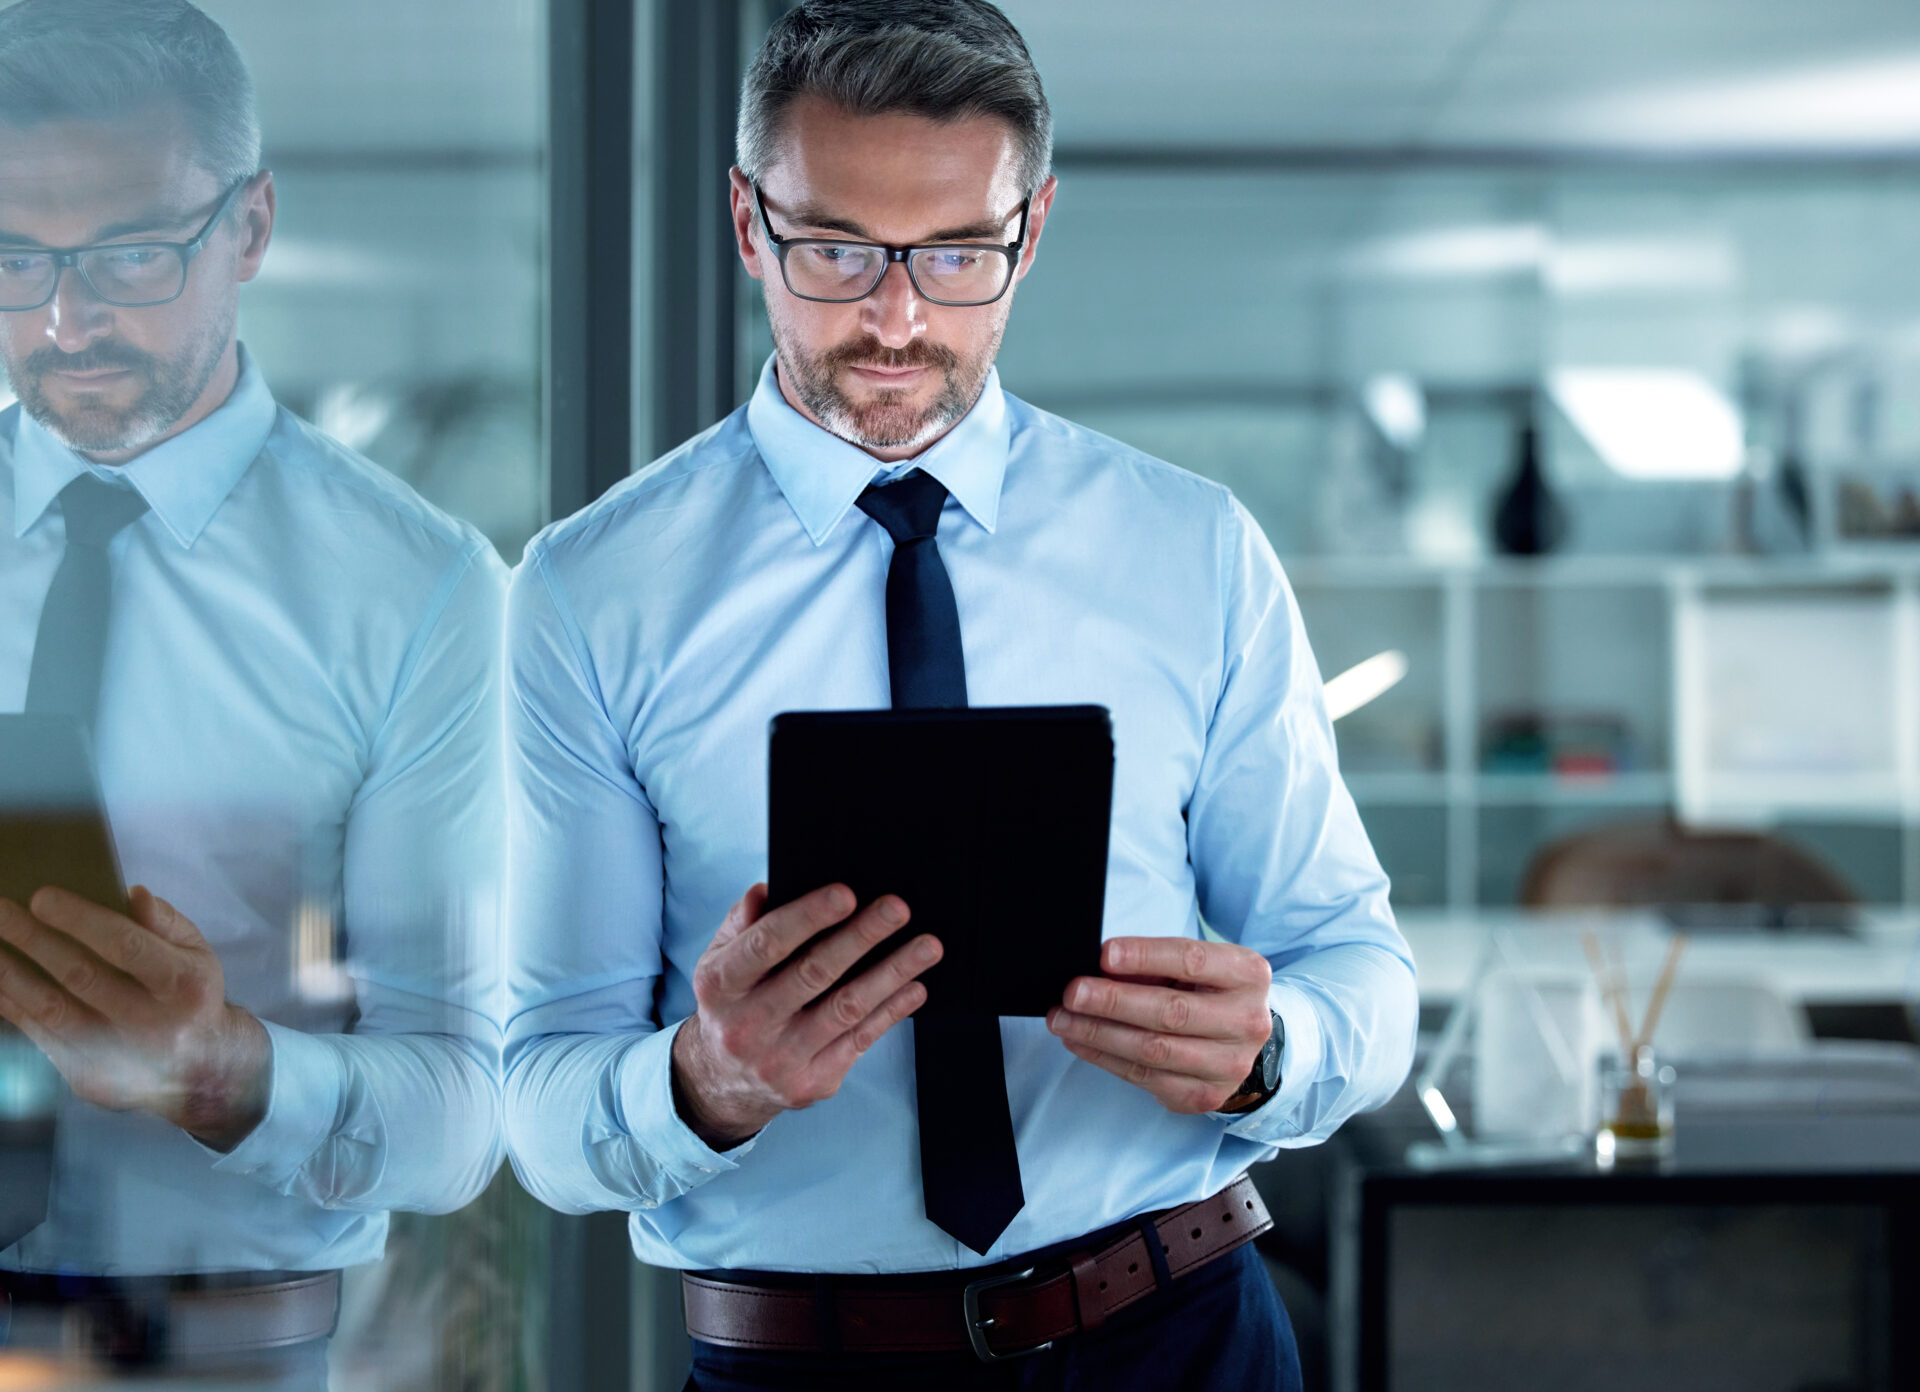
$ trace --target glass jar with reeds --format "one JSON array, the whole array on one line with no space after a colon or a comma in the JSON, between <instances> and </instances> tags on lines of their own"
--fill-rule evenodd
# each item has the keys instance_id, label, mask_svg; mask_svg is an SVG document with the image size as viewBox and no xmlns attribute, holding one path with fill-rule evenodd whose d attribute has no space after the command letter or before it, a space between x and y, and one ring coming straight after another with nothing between
<instances>
[{"instance_id":1,"label":"glass jar with reeds","mask_svg":"<svg viewBox=\"0 0 1920 1392\"><path fill-rule=\"evenodd\" d=\"M1636 1029L1631 1021L1624 961L1607 956L1597 935L1588 932L1582 940L1603 1002L1618 1034L1618 1053L1602 1057L1593 1155L1598 1166L1608 1169L1619 1163L1657 1163L1672 1157L1675 1147L1674 1108L1675 1069L1659 1060L1652 1044L1686 944L1686 934L1675 933L1643 1017Z\"/></svg>"}]
</instances>

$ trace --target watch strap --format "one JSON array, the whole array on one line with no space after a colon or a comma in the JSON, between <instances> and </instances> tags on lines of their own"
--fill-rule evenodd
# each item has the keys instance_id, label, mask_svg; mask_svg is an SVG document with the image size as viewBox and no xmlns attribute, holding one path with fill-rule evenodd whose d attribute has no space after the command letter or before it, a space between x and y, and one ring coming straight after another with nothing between
<instances>
[{"instance_id":1,"label":"watch strap","mask_svg":"<svg viewBox=\"0 0 1920 1392\"><path fill-rule=\"evenodd\" d=\"M1279 1090L1279 1068L1275 1067L1272 1085L1268 1084L1266 1066L1270 1049L1276 1056L1284 1044L1284 1025L1280 1016L1270 1008L1270 1032L1268 1042L1256 1057L1248 1076L1234 1093L1217 1109L1220 1113L1237 1114L1254 1110L1269 1100Z\"/></svg>"}]
</instances>

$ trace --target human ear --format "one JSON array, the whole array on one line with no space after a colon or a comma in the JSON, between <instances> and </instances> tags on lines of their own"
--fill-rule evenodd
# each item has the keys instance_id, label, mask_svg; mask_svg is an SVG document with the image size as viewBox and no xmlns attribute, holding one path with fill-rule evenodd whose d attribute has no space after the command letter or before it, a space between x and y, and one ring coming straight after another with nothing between
<instances>
[{"instance_id":1,"label":"human ear","mask_svg":"<svg viewBox=\"0 0 1920 1392\"><path fill-rule=\"evenodd\" d=\"M241 282L250 281L258 275L271 239L276 213L276 196L272 172L263 170L256 177L255 186L244 192L239 209L240 250L236 268L236 279Z\"/></svg>"},{"instance_id":2,"label":"human ear","mask_svg":"<svg viewBox=\"0 0 1920 1392\"><path fill-rule=\"evenodd\" d=\"M1025 244L1015 277L1016 281L1024 278L1033 265L1042 233L1057 191L1057 177L1050 175L1030 200Z\"/></svg>"},{"instance_id":3,"label":"human ear","mask_svg":"<svg viewBox=\"0 0 1920 1392\"><path fill-rule=\"evenodd\" d=\"M737 166L729 170L731 212L738 253L748 274L756 279L764 279L760 261L761 251L753 236L753 229L758 217L752 187L746 175Z\"/></svg>"}]
</instances>

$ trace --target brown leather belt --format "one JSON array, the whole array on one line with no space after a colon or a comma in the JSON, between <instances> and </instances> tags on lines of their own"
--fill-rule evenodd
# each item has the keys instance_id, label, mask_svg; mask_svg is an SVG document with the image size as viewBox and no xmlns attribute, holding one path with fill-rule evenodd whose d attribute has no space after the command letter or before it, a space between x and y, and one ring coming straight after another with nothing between
<instances>
[{"instance_id":1,"label":"brown leather belt","mask_svg":"<svg viewBox=\"0 0 1920 1392\"><path fill-rule=\"evenodd\" d=\"M897 1278L833 1277L795 1285L754 1284L683 1272L683 1299L687 1331L693 1338L717 1345L773 1351L871 1353L942 1353L969 1350L986 1362L1037 1352L1057 1339L1097 1328L1111 1316L1151 1294L1159 1285L1147 1233L1156 1235L1169 1279L1179 1279L1270 1229L1273 1222L1251 1181L1244 1175L1211 1198L1148 1216L1139 1226L1095 1249L1073 1251L1032 1266L968 1280L964 1271L945 1284L908 1283Z\"/></svg>"},{"instance_id":2,"label":"brown leather belt","mask_svg":"<svg viewBox=\"0 0 1920 1392\"><path fill-rule=\"evenodd\" d=\"M94 1278L0 1271L0 1316L11 1316L16 1341L35 1347L77 1345L120 1362L146 1363L279 1348L331 1336L337 1323L341 1292L340 1272L241 1273L175 1277ZM23 1325L43 1329L43 1339L19 1340ZM41 1310L57 1317L51 1323L30 1317Z\"/></svg>"}]
</instances>

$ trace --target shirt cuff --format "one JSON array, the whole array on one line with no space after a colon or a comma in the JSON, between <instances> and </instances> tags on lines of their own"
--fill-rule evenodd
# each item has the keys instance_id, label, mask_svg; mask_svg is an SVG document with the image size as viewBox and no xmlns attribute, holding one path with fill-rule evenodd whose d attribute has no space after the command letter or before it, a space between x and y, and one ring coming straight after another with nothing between
<instances>
[{"instance_id":1,"label":"shirt cuff","mask_svg":"<svg viewBox=\"0 0 1920 1392\"><path fill-rule=\"evenodd\" d=\"M232 1150L224 1154L203 1146L216 1160L214 1170L254 1176L271 1185L285 1184L328 1139L335 1125L345 1085L343 1062L338 1053L320 1038L262 1020L271 1044L271 1074L267 1112L260 1124Z\"/></svg>"},{"instance_id":2,"label":"shirt cuff","mask_svg":"<svg viewBox=\"0 0 1920 1392\"><path fill-rule=\"evenodd\" d=\"M1323 1060L1324 1041L1318 1016L1307 993L1278 977L1271 984L1269 995L1270 1009L1280 1017L1285 1033L1280 1058L1281 1079L1279 1089L1265 1102L1248 1113L1215 1113L1231 1123L1226 1129L1230 1135L1269 1144L1300 1132L1290 1119L1318 1079Z\"/></svg>"},{"instance_id":3,"label":"shirt cuff","mask_svg":"<svg viewBox=\"0 0 1920 1392\"><path fill-rule=\"evenodd\" d=\"M635 1139L671 1181L674 1192L683 1192L738 1168L738 1160L753 1149L758 1137L751 1138L723 1153L711 1149L681 1118L673 1097L671 1052L674 1039L685 1020L644 1036L623 1054L616 1068L616 1095L620 1113L615 1121L622 1131ZM658 1201L642 1200L641 1208L656 1208Z\"/></svg>"}]
</instances>

